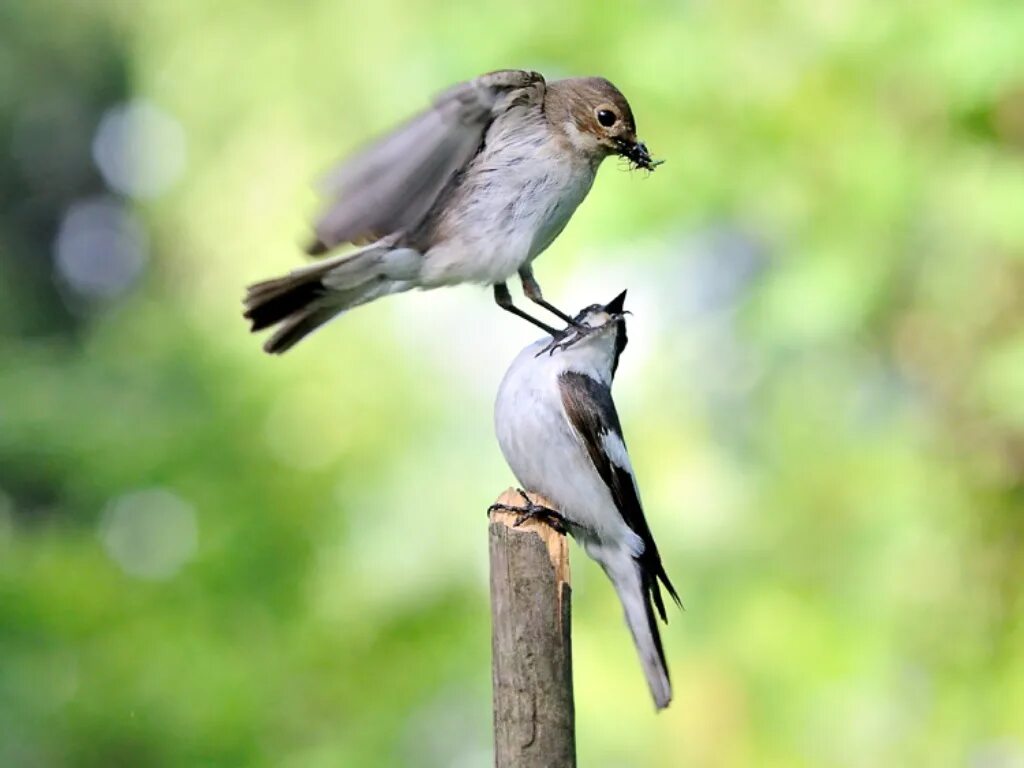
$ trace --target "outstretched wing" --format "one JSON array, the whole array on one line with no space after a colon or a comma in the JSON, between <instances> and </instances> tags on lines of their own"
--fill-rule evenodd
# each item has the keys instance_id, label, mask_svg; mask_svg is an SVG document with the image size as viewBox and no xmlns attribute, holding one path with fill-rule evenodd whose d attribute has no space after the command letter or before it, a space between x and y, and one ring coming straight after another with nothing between
<instances>
[{"instance_id":1,"label":"outstretched wing","mask_svg":"<svg viewBox=\"0 0 1024 768\"><path fill-rule=\"evenodd\" d=\"M608 387L590 376L571 371L560 374L559 383L563 405L571 425L580 437L596 470L608 488L620 513L630 529L640 537L644 544L644 550L637 559L644 575L645 586L654 602L663 621L667 618L657 581L660 580L676 603L681 603L663 567L651 532L643 513L633 472L623 438L619 418Z\"/></svg>"},{"instance_id":2,"label":"outstretched wing","mask_svg":"<svg viewBox=\"0 0 1024 768\"><path fill-rule=\"evenodd\" d=\"M501 70L456 85L436 97L432 106L351 157L324 179L321 189L331 200L316 225L317 240L308 250L313 254L323 253L342 243L362 243L396 232L413 228L426 214L452 176L464 168L480 148L487 128L493 119L514 104L543 102L546 85L539 73L517 70Z\"/></svg>"}]
</instances>

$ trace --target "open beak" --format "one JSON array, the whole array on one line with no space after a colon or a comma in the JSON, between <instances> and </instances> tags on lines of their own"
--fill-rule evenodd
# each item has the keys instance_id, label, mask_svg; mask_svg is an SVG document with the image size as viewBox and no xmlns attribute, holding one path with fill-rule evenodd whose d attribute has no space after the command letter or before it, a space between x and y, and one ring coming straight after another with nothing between
<instances>
[{"instance_id":1,"label":"open beak","mask_svg":"<svg viewBox=\"0 0 1024 768\"><path fill-rule=\"evenodd\" d=\"M636 168L652 171L665 161L659 160L657 161L653 160L645 144L637 140L617 139L616 144L617 151L619 155L625 158Z\"/></svg>"},{"instance_id":2,"label":"open beak","mask_svg":"<svg viewBox=\"0 0 1024 768\"><path fill-rule=\"evenodd\" d=\"M624 302L627 291L624 290L610 302L603 307L604 311L611 316L622 314L624 307Z\"/></svg>"}]
</instances>

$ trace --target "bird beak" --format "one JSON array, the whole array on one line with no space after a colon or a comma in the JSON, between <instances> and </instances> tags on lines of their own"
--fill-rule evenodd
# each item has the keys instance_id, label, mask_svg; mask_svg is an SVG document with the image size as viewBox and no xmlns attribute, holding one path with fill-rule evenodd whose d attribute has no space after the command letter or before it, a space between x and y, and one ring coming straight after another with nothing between
<instances>
[{"instance_id":1,"label":"bird beak","mask_svg":"<svg viewBox=\"0 0 1024 768\"><path fill-rule=\"evenodd\" d=\"M610 315L618 315L623 312L625 296L628 291L624 290L610 302L604 306L604 311Z\"/></svg>"},{"instance_id":2,"label":"bird beak","mask_svg":"<svg viewBox=\"0 0 1024 768\"><path fill-rule=\"evenodd\" d=\"M644 143L635 139L620 139L615 140L617 153L628 160L634 167L652 171L665 161L660 160L656 161L652 159L648 149Z\"/></svg>"}]
</instances>

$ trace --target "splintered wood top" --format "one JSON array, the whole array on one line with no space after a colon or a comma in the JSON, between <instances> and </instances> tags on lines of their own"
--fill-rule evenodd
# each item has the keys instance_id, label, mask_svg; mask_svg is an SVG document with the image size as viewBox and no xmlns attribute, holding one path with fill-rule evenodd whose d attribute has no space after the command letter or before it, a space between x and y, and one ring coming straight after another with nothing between
<instances>
[{"instance_id":1,"label":"splintered wood top","mask_svg":"<svg viewBox=\"0 0 1024 768\"><path fill-rule=\"evenodd\" d=\"M503 524L514 532L536 534L544 543L547 549L550 561L555 571L556 577L560 583L571 584L567 537L557 532L545 522L534 519L528 519L519 526L515 526L517 514L503 511L490 512L490 522ZM497 499L496 503L514 507L522 506L523 502L521 495L515 488L509 488ZM553 503L539 494L528 492L527 494L534 504L558 510Z\"/></svg>"}]
</instances>

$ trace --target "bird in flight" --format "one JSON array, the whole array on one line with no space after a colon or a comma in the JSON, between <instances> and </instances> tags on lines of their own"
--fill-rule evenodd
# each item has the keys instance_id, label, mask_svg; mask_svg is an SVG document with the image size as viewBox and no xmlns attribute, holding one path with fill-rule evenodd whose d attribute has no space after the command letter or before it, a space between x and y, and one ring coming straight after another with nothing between
<instances>
[{"instance_id":1,"label":"bird in flight","mask_svg":"<svg viewBox=\"0 0 1024 768\"><path fill-rule=\"evenodd\" d=\"M590 189L599 165L609 155L623 156L633 167L652 170L658 165L638 138L632 110L624 95L607 80L593 76L547 82L536 72L502 69L456 85L437 96L431 106L350 158L326 178L323 185L328 202L315 227L316 238L307 250L314 255L326 254L348 243L361 246L248 287L244 313L254 331L277 327L263 348L270 353L282 353L341 312L391 294L471 282L493 287L496 304L553 334L553 328L514 305L506 281L518 273L526 297L572 326L576 321L546 301L533 274L532 261L555 240Z\"/></svg>"}]
</instances>

